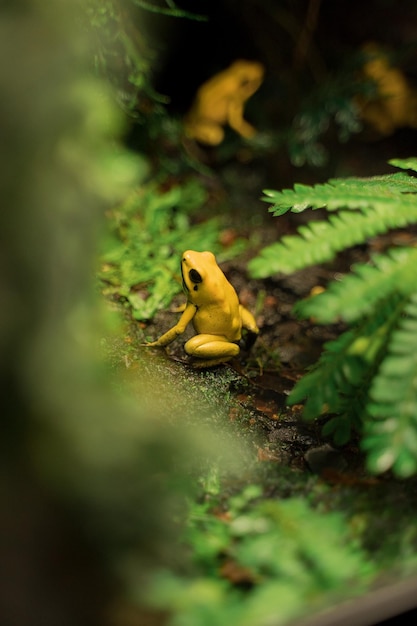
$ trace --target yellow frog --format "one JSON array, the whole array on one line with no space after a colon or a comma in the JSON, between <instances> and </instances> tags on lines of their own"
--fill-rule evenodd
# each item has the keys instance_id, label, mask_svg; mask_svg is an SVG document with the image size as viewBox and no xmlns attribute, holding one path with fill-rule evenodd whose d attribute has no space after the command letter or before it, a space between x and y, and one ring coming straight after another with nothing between
<instances>
[{"instance_id":1,"label":"yellow frog","mask_svg":"<svg viewBox=\"0 0 417 626\"><path fill-rule=\"evenodd\" d=\"M253 95L261 85L264 75L264 66L258 62L243 60L237 60L225 70L217 74L202 85L197 92L195 100L185 119L184 126L187 136L207 145L217 145L221 143L224 137L223 127L227 124L244 138L251 138L257 132L243 117L244 106L249 97Z\"/></svg>"},{"instance_id":2,"label":"yellow frog","mask_svg":"<svg viewBox=\"0 0 417 626\"><path fill-rule=\"evenodd\" d=\"M178 335L182 334L191 321L197 334L186 342L184 348L187 354L195 358L194 367L211 367L229 360L240 353L240 349L238 343L241 338L242 327L247 329L254 340L259 332L256 322L252 314L240 304L235 290L217 264L215 257L210 251L200 252L188 250L182 255L181 268L184 290L187 295L187 302L180 319L177 324L161 336L158 340L144 345L149 347L158 346L164 347L173 341Z\"/></svg>"},{"instance_id":3,"label":"yellow frog","mask_svg":"<svg viewBox=\"0 0 417 626\"><path fill-rule=\"evenodd\" d=\"M380 134L387 136L393 133L397 128L408 127L417 128L417 93L400 69L391 65L388 57L377 44L368 43L364 48L367 59L363 67L363 75L366 80L372 80L376 87L375 97L366 99L362 97L356 100L360 110L361 117Z\"/></svg>"}]
</instances>

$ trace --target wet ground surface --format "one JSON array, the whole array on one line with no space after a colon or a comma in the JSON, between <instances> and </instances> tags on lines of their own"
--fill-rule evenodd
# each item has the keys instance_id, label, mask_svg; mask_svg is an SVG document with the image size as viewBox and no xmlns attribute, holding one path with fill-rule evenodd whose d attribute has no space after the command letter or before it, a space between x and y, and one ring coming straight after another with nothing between
<instances>
[{"instance_id":1,"label":"wet ground surface","mask_svg":"<svg viewBox=\"0 0 417 626\"><path fill-rule=\"evenodd\" d=\"M345 324L319 325L312 319L299 319L294 315L293 308L296 302L308 296L317 288L321 289L334 279L340 280L354 264L367 262L371 254L383 252L391 246L409 244L417 241L417 232L400 230L371 240L365 245L353 248L339 255L332 263L311 267L288 276L282 275L265 280L248 279L246 264L251 252L221 266L235 288L243 305L254 313L261 332L250 352L241 351L239 357L227 364L212 369L219 381L231 369L237 377L229 387L237 406L235 413L246 412L262 433L263 443L258 450L259 460L273 460L308 469L318 472L329 469L364 474L363 461L355 441L341 450L335 450L329 441L322 440L320 423L306 423L302 418L302 406L288 406L287 398L294 385L319 359L324 344L337 338L346 329ZM184 343L194 332L190 326L185 334L164 350L160 350L172 360L173 367L185 368L191 377L197 375L183 349ZM143 329L146 336L155 339L176 323L179 314L161 310ZM294 231L295 225L284 221L281 230ZM174 300L174 307L184 301L185 297L181 295Z\"/></svg>"},{"instance_id":2,"label":"wet ground surface","mask_svg":"<svg viewBox=\"0 0 417 626\"><path fill-rule=\"evenodd\" d=\"M293 306L300 299L308 296L314 288L324 286L337 275L347 271L352 262L366 259L369 252L365 247L359 247L327 267L313 267L289 276L281 276L263 281L248 279L245 256L222 265L223 271L234 286L242 303L255 314L260 330L260 334L250 352L241 351L240 355L231 362L204 371L193 368L192 361L183 350L183 345L194 333L190 324L185 333L164 349L143 347L144 340L155 340L175 324L180 315L173 310L184 302L185 296L180 295L175 298L170 311L159 311L148 324L128 320L124 346L120 352L129 351L122 357L128 365L138 368L138 374L149 378L150 388L162 377L181 393L186 411L211 411L221 398L223 402L220 421L227 420L239 436L245 433L251 443L253 459L257 462L273 462L308 472L333 474L333 480L339 472L362 476L364 472L362 457L355 442L339 450L321 436L322 423L308 423L302 420L302 405L289 406L287 398L295 383L318 359L325 343L336 338L345 327L341 324L324 326L315 324L313 320L299 320L293 313ZM372 246L384 246L382 242L375 241ZM215 428L224 427L217 422Z\"/></svg>"}]
</instances>

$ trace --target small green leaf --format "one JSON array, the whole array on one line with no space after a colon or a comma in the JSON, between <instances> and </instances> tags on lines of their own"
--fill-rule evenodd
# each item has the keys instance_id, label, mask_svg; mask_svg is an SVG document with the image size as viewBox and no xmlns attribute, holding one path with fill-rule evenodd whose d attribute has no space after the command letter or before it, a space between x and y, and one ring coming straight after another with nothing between
<instances>
[{"instance_id":1,"label":"small green leaf","mask_svg":"<svg viewBox=\"0 0 417 626\"><path fill-rule=\"evenodd\" d=\"M417 172L417 158L411 158L407 159L393 159L389 161L389 164L402 169L409 169Z\"/></svg>"},{"instance_id":2,"label":"small green leaf","mask_svg":"<svg viewBox=\"0 0 417 626\"><path fill-rule=\"evenodd\" d=\"M351 436L352 426L351 422L347 416L342 416L338 417L335 417L329 420L323 427L322 432L323 436L327 437L331 436L333 439L336 445L344 445L350 440Z\"/></svg>"}]
</instances>

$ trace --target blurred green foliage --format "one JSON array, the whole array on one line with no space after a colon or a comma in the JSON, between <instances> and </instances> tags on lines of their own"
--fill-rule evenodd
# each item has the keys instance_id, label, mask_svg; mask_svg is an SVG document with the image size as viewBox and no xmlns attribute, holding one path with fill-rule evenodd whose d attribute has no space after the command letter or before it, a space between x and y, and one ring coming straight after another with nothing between
<instances>
[{"instance_id":1,"label":"blurred green foliage","mask_svg":"<svg viewBox=\"0 0 417 626\"><path fill-rule=\"evenodd\" d=\"M346 73L341 69L339 74L315 88L304 96L297 112L284 135L286 136L286 145L291 163L298 167L305 165L316 167L322 167L328 162L329 156L328 142L330 137L333 133L340 144L346 143L352 135L360 132L363 127L358 108L354 101L355 97L364 92L364 88L352 71Z\"/></svg>"},{"instance_id":2,"label":"blurred green foliage","mask_svg":"<svg viewBox=\"0 0 417 626\"><path fill-rule=\"evenodd\" d=\"M146 388L136 398L129 395L113 370L112 374L101 357L100 340L108 332L102 300L95 297L94 280L98 239L105 210L123 199L137 183L142 161L124 148L122 140L126 119L115 104L110 83L93 73L82 8L72 0L15 0L0 9L0 76L5 88L0 104L3 128L0 150L0 187L6 210L0 212L0 299L0 381L2 393L1 487L3 514L0 521L2 562L9 569L8 582L0 590L0 622L6 624L100 624L120 589L120 571L126 569L136 579L146 576L147 567L175 551L175 534L180 524L184 493L192 494L190 455L183 455L184 448L205 458L210 455L210 438L203 426L182 428L172 400L169 423L146 399Z\"/></svg>"},{"instance_id":3,"label":"blurred green foliage","mask_svg":"<svg viewBox=\"0 0 417 626\"><path fill-rule=\"evenodd\" d=\"M417 249L412 246L402 246L371 257L369 263L354 266L351 273L330 284L325 292L297 304L296 311L301 317L312 318L321 323L347 322L351 327L336 340L325 345L325 350L316 367L297 383L290 396L290 402L297 403L305 399L304 417L312 420L322 415L330 416L324 428L324 435L333 435L337 444L345 444L356 430L361 434L362 447L366 451L369 470L378 473L391 469L401 478L417 473L417 362L415 357L416 339L416 277ZM298 235L286 236L280 241L265 248L250 264L250 272L257 277L265 277L281 271L290 272L314 264L332 260L337 253L351 246L364 243L372 236L417 223L416 195L417 183L415 176L399 173L380 177L335 179L323 185L295 185L294 190L268 191L265 200L274 204L271 209L275 216L289 211L300 212L310 208L323 208L332 213L327 220L312 221L298 229ZM417 159L397 160L391 162L394 166L417 171Z\"/></svg>"},{"instance_id":4,"label":"blurred green foliage","mask_svg":"<svg viewBox=\"0 0 417 626\"><path fill-rule=\"evenodd\" d=\"M82 9L85 13L84 25L90 44L92 59L96 72L101 76L109 80L114 87L118 102L128 115L137 118L142 124L145 120L144 108L149 112L149 105L155 106L164 104L168 101L163 95L156 93L152 86L151 78L152 64L155 59L155 53L145 33L132 18L129 6L134 2L130 0L87 0Z\"/></svg>"},{"instance_id":5,"label":"blurred green foliage","mask_svg":"<svg viewBox=\"0 0 417 626\"><path fill-rule=\"evenodd\" d=\"M169 624L204 626L227 623L237 626L263 626L267 624L283 624L329 605L333 601L354 596L366 589L375 574L374 567L356 543L343 515L316 510L303 499L295 497L284 500L264 499L262 487L253 483L225 499L221 492L221 485L212 474L208 479L205 493L200 502L191 504L189 527L184 538L185 543L191 551L194 567L190 577L165 571L156 576L154 586L146 595L153 605L173 613Z\"/></svg>"}]
</instances>

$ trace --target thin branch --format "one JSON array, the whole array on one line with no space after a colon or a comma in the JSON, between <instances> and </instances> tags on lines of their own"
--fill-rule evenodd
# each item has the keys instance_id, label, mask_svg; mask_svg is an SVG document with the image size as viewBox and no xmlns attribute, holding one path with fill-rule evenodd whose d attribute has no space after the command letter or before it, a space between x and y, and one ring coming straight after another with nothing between
<instances>
[{"instance_id":1,"label":"thin branch","mask_svg":"<svg viewBox=\"0 0 417 626\"><path fill-rule=\"evenodd\" d=\"M294 53L294 67L297 71L302 68L306 60L310 48L313 35L316 29L321 5L321 0L310 0L305 20Z\"/></svg>"},{"instance_id":2,"label":"thin branch","mask_svg":"<svg viewBox=\"0 0 417 626\"><path fill-rule=\"evenodd\" d=\"M166 0L167 8L158 6L148 2L145 0L131 0L133 4L150 12L156 13L173 17L191 19L197 21L207 21L208 17L204 15L194 13L177 8L176 4L171 0Z\"/></svg>"}]
</instances>

